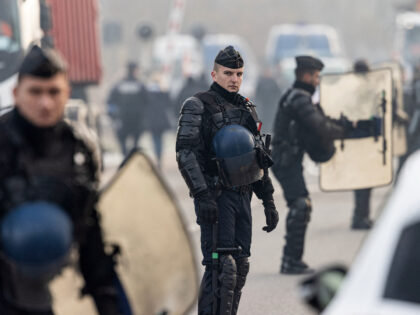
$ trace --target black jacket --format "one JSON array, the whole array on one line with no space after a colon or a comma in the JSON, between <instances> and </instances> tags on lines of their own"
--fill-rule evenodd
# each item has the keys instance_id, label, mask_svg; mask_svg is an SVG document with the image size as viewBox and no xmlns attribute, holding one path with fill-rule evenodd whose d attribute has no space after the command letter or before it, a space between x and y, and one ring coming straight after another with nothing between
<instances>
[{"instance_id":1,"label":"black jacket","mask_svg":"<svg viewBox=\"0 0 420 315\"><path fill-rule=\"evenodd\" d=\"M314 86L296 80L292 88L285 92L280 101L274 124L273 147L273 158L275 163L287 164L294 161L301 161L305 150L315 162L324 162L332 157L335 151L334 144L334 139L338 139L344 137L346 132L346 125L348 121L343 122L329 118L323 112L319 104L315 105L312 101L312 96L315 91Z\"/></svg>"},{"instance_id":2,"label":"black jacket","mask_svg":"<svg viewBox=\"0 0 420 315\"><path fill-rule=\"evenodd\" d=\"M19 204L34 200L43 200L56 203L70 215L74 225L74 237L79 249L79 258L80 268L86 284L86 291L95 297L102 287L113 287L114 275L112 258L104 252L104 246L97 212L95 206L97 199L97 190L99 182L99 154L94 143L86 135L81 133L64 120L60 121L56 126L49 128L38 128L29 122L15 109L0 117L0 149L2 153L0 157L0 219L9 211ZM10 296L7 291L13 290L13 270L5 270L10 267L0 261L0 270L2 275L8 274L11 278L0 277L0 294L4 296ZM12 305L20 305L19 297L14 296L17 300L7 301Z\"/></svg>"},{"instance_id":3,"label":"black jacket","mask_svg":"<svg viewBox=\"0 0 420 315\"><path fill-rule=\"evenodd\" d=\"M249 107L246 99L238 93L230 93L214 82L209 91L198 93L193 97L186 100L181 110L178 128L176 144L177 160L179 168L190 190L191 195L195 196L211 189L213 178L219 175L215 159L215 153L212 146L212 141L215 134L219 129L228 124L238 124L247 128L255 135L259 134L257 127L257 119L255 109ZM253 184L253 189L259 199L271 199L274 190L268 177Z\"/></svg>"}]
</instances>

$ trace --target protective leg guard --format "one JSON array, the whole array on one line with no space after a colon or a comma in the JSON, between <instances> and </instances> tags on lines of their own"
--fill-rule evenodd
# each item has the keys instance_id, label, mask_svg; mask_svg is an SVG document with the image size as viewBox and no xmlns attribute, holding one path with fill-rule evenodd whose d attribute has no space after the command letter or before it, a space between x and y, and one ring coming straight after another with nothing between
<instances>
[{"instance_id":1,"label":"protective leg guard","mask_svg":"<svg viewBox=\"0 0 420 315\"><path fill-rule=\"evenodd\" d=\"M286 222L286 245L285 243L281 269L281 273L290 274L297 274L306 273L309 271L308 267L302 260L306 230L310 219L311 209L312 211L310 199L306 197L296 199L291 205Z\"/></svg>"},{"instance_id":2,"label":"protective leg guard","mask_svg":"<svg viewBox=\"0 0 420 315\"><path fill-rule=\"evenodd\" d=\"M235 261L231 255L224 255L220 257L220 271L219 278L220 290L219 315L231 315L234 295L234 291L237 283L236 278L237 270Z\"/></svg>"},{"instance_id":3,"label":"protective leg guard","mask_svg":"<svg viewBox=\"0 0 420 315\"><path fill-rule=\"evenodd\" d=\"M236 286L234 291L233 304L231 315L236 315L238 310L240 298L241 298L242 290L245 284L247 275L249 271L249 262L247 257L243 257L236 260L237 271L236 276Z\"/></svg>"}]
</instances>

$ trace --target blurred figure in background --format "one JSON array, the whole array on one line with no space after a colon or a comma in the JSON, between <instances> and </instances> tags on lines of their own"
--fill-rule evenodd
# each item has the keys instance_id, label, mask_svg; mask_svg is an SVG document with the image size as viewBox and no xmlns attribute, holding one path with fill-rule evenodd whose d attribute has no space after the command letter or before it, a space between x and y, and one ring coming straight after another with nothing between
<instances>
[{"instance_id":1,"label":"blurred figure in background","mask_svg":"<svg viewBox=\"0 0 420 315\"><path fill-rule=\"evenodd\" d=\"M107 100L108 108L108 112L114 121L122 152L126 156L131 148L127 146L127 139L131 137L134 142L133 146L136 147L139 140L144 130L146 105L148 101L148 97L146 88L138 79L138 65L134 62L128 62L127 67L127 73L125 78L120 81L113 87Z\"/></svg>"},{"instance_id":2,"label":"blurred figure in background","mask_svg":"<svg viewBox=\"0 0 420 315\"><path fill-rule=\"evenodd\" d=\"M178 117L183 103L186 99L192 95L193 95L198 92L206 91L208 88L208 82L205 78L205 74L202 74L200 77L196 78L195 77L191 75L186 78L185 83L178 96L175 103L175 116Z\"/></svg>"},{"instance_id":3,"label":"blurred figure in background","mask_svg":"<svg viewBox=\"0 0 420 315\"><path fill-rule=\"evenodd\" d=\"M148 92L148 100L145 121L145 126L150 132L152 136L155 154L156 156L158 169L161 169L162 163L163 136L165 131L171 128L174 123L175 118L172 113L172 104L171 102L168 88L164 86L161 73L157 72L152 76L150 81L147 86Z\"/></svg>"},{"instance_id":4,"label":"blurred figure in background","mask_svg":"<svg viewBox=\"0 0 420 315\"><path fill-rule=\"evenodd\" d=\"M271 68L266 65L264 69L258 80L256 90L256 103L258 107L258 111L260 116L263 123L263 127L265 131L271 131L276 111L277 103L281 95L281 91L276 81L273 76Z\"/></svg>"},{"instance_id":5,"label":"blurred figure in background","mask_svg":"<svg viewBox=\"0 0 420 315\"><path fill-rule=\"evenodd\" d=\"M355 206L351 226L352 229L370 229L372 225L372 222L369 217L370 213L370 199L372 188L368 188L364 189L359 189L354 191L354 200ZM354 62L353 71L361 74L369 72L370 69L368 63L365 59L359 59Z\"/></svg>"}]
</instances>

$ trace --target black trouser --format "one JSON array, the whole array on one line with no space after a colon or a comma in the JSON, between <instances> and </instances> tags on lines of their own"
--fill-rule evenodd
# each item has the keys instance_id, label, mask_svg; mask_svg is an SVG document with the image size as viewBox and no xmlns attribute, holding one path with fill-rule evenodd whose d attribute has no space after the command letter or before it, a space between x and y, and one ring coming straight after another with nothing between
<instances>
[{"instance_id":1,"label":"black trouser","mask_svg":"<svg viewBox=\"0 0 420 315\"><path fill-rule=\"evenodd\" d=\"M232 255L233 261L228 257L220 257L221 265L227 266L227 270L219 270L219 282L223 283L223 277L229 277L229 271L236 272L232 304L233 305L231 314L236 314L243 285L244 286L249 267L247 259L250 255L250 249L252 233L252 221L250 203L251 195L251 191L240 192L229 190L223 190L217 200L219 211L218 247L242 247L242 253ZM204 258L202 263L206 268L201 284L198 305L198 314L203 315L212 314L213 295L211 266L212 262L211 256L212 250L212 224L200 224L201 230L201 249ZM220 290L221 294L224 291Z\"/></svg>"},{"instance_id":2,"label":"black trouser","mask_svg":"<svg viewBox=\"0 0 420 315\"><path fill-rule=\"evenodd\" d=\"M363 220L369 218L370 208L370 197L372 189L370 188L366 188L368 189L362 189L356 190L354 191L355 205L353 217L353 221Z\"/></svg>"},{"instance_id":3,"label":"black trouser","mask_svg":"<svg viewBox=\"0 0 420 315\"><path fill-rule=\"evenodd\" d=\"M303 175L303 170L302 161L298 160L293 164L288 167L281 167L276 163L272 168L273 172L280 184L283 190L284 198L286 199L289 210L286 221L286 234L285 238L286 242L284 248L284 255L295 260L301 260L303 255L306 230L310 217L311 207L308 193Z\"/></svg>"},{"instance_id":4,"label":"black trouser","mask_svg":"<svg viewBox=\"0 0 420 315\"><path fill-rule=\"evenodd\" d=\"M142 134L142 130L141 129L137 127L133 127L129 128L129 126L124 126L124 122L122 122L123 126L121 126L117 133L121 148L123 154L126 156L132 148L129 150L126 143L128 138L131 136L133 137L134 148L137 147L138 140L139 140Z\"/></svg>"}]
</instances>

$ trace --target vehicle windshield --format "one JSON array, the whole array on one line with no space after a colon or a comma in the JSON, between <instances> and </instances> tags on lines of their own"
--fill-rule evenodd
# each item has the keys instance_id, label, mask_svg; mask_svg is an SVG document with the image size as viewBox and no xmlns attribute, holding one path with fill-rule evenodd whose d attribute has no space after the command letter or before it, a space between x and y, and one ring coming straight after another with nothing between
<instances>
[{"instance_id":1,"label":"vehicle windshield","mask_svg":"<svg viewBox=\"0 0 420 315\"><path fill-rule=\"evenodd\" d=\"M307 35L293 34L283 34L278 37L276 44L274 58L278 61L284 58L292 58L299 54L306 53L310 53L314 54L319 57L332 57L329 41L326 35L320 34L311 34Z\"/></svg>"},{"instance_id":2,"label":"vehicle windshield","mask_svg":"<svg viewBox=\"0 0 420 315\"><path fill-rule=\"evenodd\" d=\"M0 51L4 51L10 53L16 52L20 50L19 25L19 20L17 8L17 1L13 0L0 0Z\"/></svg>"},{"instance_id":3,"label":"vehicle windshield","mask_svg":"<svg viewBox=\"0 0 420 315\"><path fill-rule=\"evenodd\" d=\"M406 38L405 42L404 53L405 59L409 61L410 62L417 62L417 61L420 56L420 26L414 26L413 28L409 29L406 30Z\"/></svg>"}]
</instances>

